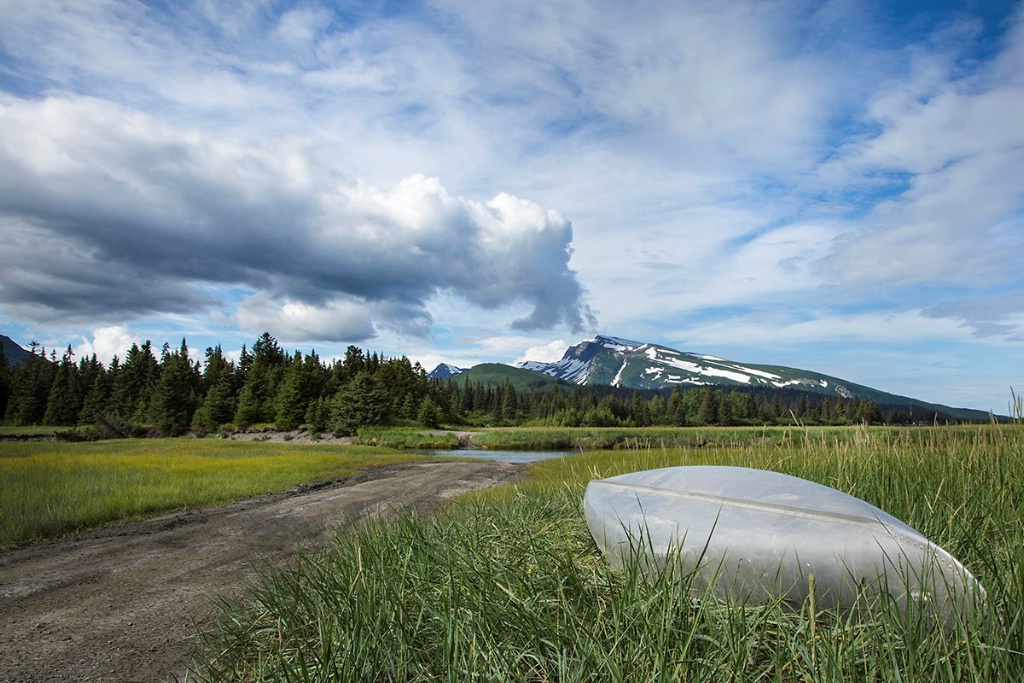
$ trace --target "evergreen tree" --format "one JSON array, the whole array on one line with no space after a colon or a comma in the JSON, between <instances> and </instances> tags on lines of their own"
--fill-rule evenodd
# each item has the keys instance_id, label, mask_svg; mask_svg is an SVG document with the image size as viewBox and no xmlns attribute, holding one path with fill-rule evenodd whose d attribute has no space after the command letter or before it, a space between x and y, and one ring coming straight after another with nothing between
<instances>
[{"instance_id":1,"label":"evergreen tree","mask_svg":"<svg viewBox=\"0 0 1024 683\"><path fill-rule=\"evenodd\" d=\"M73 426L77 424L83 401L79 384L79 374L77 365L73 361L73 350L69 344L62 357L53 380L48 397L46 410L43 419L43 424L59 426Z\"/></svg>"},{"instance_id":2,"label":"evergreen tree","mask_svg":"<svg viewBox=\"0 0 1024 683\"><path fill-rule=\"evenodd\" d=\"M253 424L273 421L276 416L276 395L283 377L286 358L276 339L265 331L253 346L251 361L245 375L245 382L239 397L235 421L237 425L244 428Z\"/></svg>"},{"instance_id":3,"label":"evergreen tree","mask_svg":"<svg viewBox=\"0 0 1024 683\"><path fill-rule=\"evenodd\" d=\"M260 422L262 413L260 398L254 384L247 382L242 389L237 401L237 406L234 418L235 425L241 429L245 429L254 424Z\"/></svg>"},{"instance_id":4,"label":"evergreen tree","mask_svg":"<svg viewBox=\"0 0 1024 683\"><path fill-rule=\"evenodd\" d=\"M179 349L172 352L165 348L162 357L158 382L151 395L150 416L152 421L163 434L169 436L177 436L185 433L191 424L198 401L197 389L200 379L198 368L193 365L189 357L186 340L184 338Z\"/></svg>"},{"instance_id":5,"label":"evergreen tree","mask_svg":"<svg viewBox=\"0 0 1024 683\"><path fill-rule=\"evenodd\" d=\"M7 405L8 405L12 390L12 371L9 363L5 355L2 344L0 344L0 420L6 413Z\"/></svg>"},{"instance_id":6,"label":"evergreen tree","mask_svg":"<svg viewBox=\"0 0 1024 683\"><path fill-rule=\"evenodd\" d=\"M351 344L347 349L341 367L344 379L348 380L352 379L358 374L366 369L367 361L361 349Z\"/></svg>"},{"instance_id":7,"label":"evergreen tree","mask_svg":"<svg viewBox=\"0 0 1024 683\"><path fill-rule=\"evenodd\" d=\"M701 401L699 410L697 416L697 420L700 425L709 425L717 422L718 414L718 410L717 395L708 386L701 389Z\"/></svg>"},{"instance_id":8,"label":"evergreen tree","mask_svg":"<svg viewBox=\"0 0 1024 683\"><path fill-rule=\"evenodd\" d=\"M109 374L93 355L92 360L95 364L95 372L81 372L81 383L85 396L78 418L79 424L90 424L94 422L97 415L106 411L110 393L110 387ZM115 357L112 361L112 365L119 360ZM90 376L93 378L87 381L86 376Z\"/></svg>"},{"instance_id":9,"label":"evergreen tree","mask_svg":"<svg viewBox=\"0 0 1024 683\"><path fill-rule=\"evenodd\" d=\"M109 409L123 419L139 424L147 423L150 400L159 377L160 368L159 363L153 353L151 341L147 339L141 347L133 343L126 355L124 362L113 376Z\"/></svg>"},{"instance_id":10,"label":"evergreen tree","mask_svg":"<svg viewBox=\"0 0 1024 683\"><path fill-rule=\"evenodd\" d=\"M652 421L647 401L644 400L639 390L634 390L630 405L629 416L633 424L639 427L650 426Z\"/></svg>"},{"instance_id":11,"label":"evergreen tree","mask_svg":"<svg viewBox=\"0 0 1024 683\"><path fill-rule=\"evenodd\" d=\"M717 424L724 426L731 426L735 424L734 414L731 397L731 394L725 394L721 391L717 391L717 415L716 420Z\"/></svg>"},{"instance_id":12,"label":"evergreen tree","mask_svg":"<svg viewBox=\"0 0 1024 683\"><path fill-rule=\"evenodd\" d=\"M423 400L418 413L418 421L424 426L432 429L436 429L440 427L443 419L443 412L441 408L428 397Z\"/></svg>"},{"instance_id":13,"label":"evergreen tree","mask_svg":"<svg viewBox=\"0 0 1024 683\"><path fill-rule=\"evenodd\" d=\"M42 423L46 410L49 396L56 370L56 365L46 358L45 348L41 347L35 340L30 345L30 356L15 368L11 378L11 392L4 420L11 424L20 426L37 425Z\"/></svg>"},{"instance_id":14,"label":"evergreen tree","mask_svg":"<svg viewBox=\"0 0 1024 683\"><path fill-rule=\"evenodd\" d=\"M233 363L224 356L221 345L206 348L201 385L204 393L202 402L193 415L192 428L199 431L212 431L231 421L236 411L237 382L239 378ZM248 357L248 352L243 345L242 355Z\"/></svg>"},{"instance_id":15,"label":"evergreen tree","mask_svg":"<svg viewBox=\"0 0 1024 683\"><path fill-rule=\"evenodd\" d=\"M330 422L331 414L331 403L325 396L321 396L311 403L307 409L305 419L309 431L318 433L326 430Z\"/></svg>"},{"instance_id":16,"label":"evergreen tree","mask_svg":"<svg viewBox=\"0 0 1024 683\"><path fill-rule=\"evenodd\" d=\"M287 430L295 429L304 422L310 405L319 399L327 380L326 371L314 350L303 359L302 354L297 351L285 371L284 378L277 396L276 426L280 429Z\"/></svg>"},{"instance_id":17,"label":"evergreen tree","mask_svg":"<svg viewBox=\"0 0 1024 683\"><path fill-rule=\"evenodd\" d=\"M359 426L379 425L386 423L389 418L390 400L387 390L376 376L365 370L360 372L347 384L340 389L332 400L330 428L338 435L353 434Z\"/></svg>"}]
</instances>

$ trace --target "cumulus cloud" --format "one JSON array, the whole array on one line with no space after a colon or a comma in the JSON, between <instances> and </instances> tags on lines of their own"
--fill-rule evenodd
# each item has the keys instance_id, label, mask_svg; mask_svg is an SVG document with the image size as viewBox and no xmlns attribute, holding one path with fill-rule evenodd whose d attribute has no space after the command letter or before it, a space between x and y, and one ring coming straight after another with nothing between
<instances>
[{"instance_id":1,"label":"cumulus cloud","mask_svg":"<svg viewBox=\"0 0 1024 683\"><path fill-rule=\"evenodd\" d=\"M79 344L75 345L75 351L79 357L87 357L95 354L100 362L108 365L115 356L124 359L125 352L135 343L141 343L139 336L131 331L127 326L119 325L94 329L92 333L92 338L82 338Z\"/></svg>"},{"instance_id":2,"label":"cumulus cloud","mask_svg":"<svg viewBox=\"0 0 1024 683\"><path fill-rule=\"evenodd\" d=\"M513 361L517 364L529 360L541 362L554 362L560 360L564 355L569 346L565 341L558 339L547 344L529 347L522 356Z\"/></svg>"},{"instance_id":3,"label":"cumulus cloud","mask_svg":"<svg viewBox=\"0 0 1024 683\"><path fill-rule=\"evenodd\" d=\"M524 302L533 310L511 326L530 331L564 324L578 330L592 319L576 274L569 266L572 225L563 215L503 192L484 202L451 195L438 179L415 174L387 190L342 177L309 150L281 145L259 147L174 128L137 111L89 98L50 97L39 102L7 97L0 108L0 210L9 238L0 279L0 300L13 310L39 318L69 316L111 319L151 312L179 312L218 305L201 285L212 283L248 288L255 293L238 308L238 319L252 329L285 327L295 339L361 340L372 336L375 325L415 336L427 333L431 317L426 304L437 292L451 292L487 310Z\"/></svg>"}]
</instances>

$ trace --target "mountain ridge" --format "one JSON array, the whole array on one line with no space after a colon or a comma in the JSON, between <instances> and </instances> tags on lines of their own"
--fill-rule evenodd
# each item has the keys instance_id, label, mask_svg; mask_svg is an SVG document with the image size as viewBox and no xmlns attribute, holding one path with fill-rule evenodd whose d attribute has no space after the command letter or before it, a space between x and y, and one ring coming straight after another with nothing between
<instances>
[{"instance_id":1,"label":"mountain ridge","mask_svg":"<svg viewBox=\"0 0 1024 683\"><path fill-rule=\"evenodd\" d=\"M880 405L903 408L927 415L943 414L952 418L974 421L988 419L988 412L965 408L956 408L890 393L821 373L778 365L740 363L711 355L683 352L666 346L607 335L598 335L592 340L585 340L569 348L560 360L550 363L523 361L518 366L583 386L599 384L636 389L664 389L673 387L694 388L704 386L739 389L790 389L825 397L871 400Z\"/></svg>"},{"instance_id":2,"label":"mountain ridge","mask_svg":"<svg viewBox=\"0 0 1024 683\"><path fill-rule=\"evenodd\" d=\"M25 349L12 339L0 333L0 346L8 363L13 367L19 365L32 356L31 352Z\"/></svg>"}]
</instances>

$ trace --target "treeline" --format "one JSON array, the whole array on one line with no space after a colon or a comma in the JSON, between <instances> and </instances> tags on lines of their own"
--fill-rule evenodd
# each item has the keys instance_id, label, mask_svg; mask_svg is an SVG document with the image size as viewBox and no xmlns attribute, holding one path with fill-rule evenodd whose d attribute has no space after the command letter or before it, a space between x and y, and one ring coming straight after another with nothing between
<instances>
[{"instance_id":1,"label":"treeline","mask_svg":"<svg viewBox=\"0 0 1024 683\"><path fill-rule=\"evenodd\" d=\"M747 390L704 387L685 389L677 386L670 390L638 390L604 386L583 387L555 385L540 389L517 390L511 383L492 387L449 379L446 394L458 406L461 422L478 425L509 425L593 427L696 426L718 425L727 426L779 424L833 425L888 422L875 401L814 396L803 392L780 390ZM893 413L888 416L899 420L899 415Z\"/></svg>"},{"instance_id":2,"label":"treeline","mask_svg":"<svg viewBox=\"0 0 1024 683\"><path fill-rule=\"evenodd\" d=\"M93 356L76 360L70 345L60 358L32 344L30 358L12 369L0 355L0 412L6 425L94 426L104 436L137 436L151 431L172 437L192 430L203 434L226 427L245 429L255 425L270 425L287 431L301 426L316 432L353 433L358 426L405 420L439 424L441 413L431 401L431 385L422 367L404 358L386 358L349 346L344 358L325 364L316 353L286 353L269 333L264 333L249 349L244 346L237 363L225 356L220 346L206 349L204 363L191 360L185 339L177 349L165 345L157 357L150 342L130 347L123 360L117 357L106 367Z\"/></svg>"},{"instance_id":3,"label":"treeline","mask_svg":"<svg viewBox=\"0 0 1024 683\"><path fill-rule=\"evenodd\" d=\"M185 339L177 349L165 345L157 356L150 342L134 346L106 367L93 356L76 360L70 345L59 358L32 343L30 358L12 368L0 352L0 411L4 424L18 426L41 425L95 428L99 436L178 435L191 431L202 434L223 429L245 429L256 426L350 434L361 426L403 423L436 427L446 423L479 426L533 426L596 427L806 424L907 423L916 419L909 411L881 407L869 400L824 397L790 390L745 390L704 387L661 391L563 385L517 388L510 383L487 385L466 379L430 380L422 367L404 357L390 358L349 346L343 358L326 363L314 351L286 353L269 333L264 333L249 349L243 346L238 363L225 356L220 346L206 349L204 362L192 361Z\"/></svg>"}]
</instances>

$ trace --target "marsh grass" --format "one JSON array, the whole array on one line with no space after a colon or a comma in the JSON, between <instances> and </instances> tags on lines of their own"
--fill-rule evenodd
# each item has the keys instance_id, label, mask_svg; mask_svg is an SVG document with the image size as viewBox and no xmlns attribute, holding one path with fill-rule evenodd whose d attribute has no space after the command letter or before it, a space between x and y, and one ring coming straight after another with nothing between
<instances>
[{"instance_id":1,"label":"marsh grass","mask_svg":"<svg viewBox=\"0 0 1024 683\"><path fill-rule=\"evenodd\" d=\"M457 449L459 445L459 438L453 432L441 432L426 430L418 426L389 426L385 427L361 427L352 443L399 449L436 450L450 450Z\"/></svg>"},{"instance_id":2,"label":"marsh grass","mask_svg":"<svg viewBox=\"0 0 1024 683\"><path fill-rule=\"evenodd\" d=\"M1024 431L1009 425L967 429L792 431L777 438L699 447L626 449L534 463L534 483L481 493L432 518L409 516L342 535L327 553L300 558L290 570L267 572L247 597L226 606L217 629L207 634L195 665L195 678L206 681L904 681L1024 681L1024 529ZM730 606L691 590L693 577L670 565L654 570L637 555L621 570L611 568L592 542L581 511L582 490L589 478L660 466L707 463L751 466L787 472L851 492L904 519L961 559L989 590L985 606L941 629L923 614L902 615L883 602L865 616L817 611L812 598L796 610L781 604Z\"/></svg>"},{"instance_id":3,"label":"marsh grass","mask_svg":"<svg viewBox=\"0 0 1024 683\"><path fill-rule=\"evenodd\" d=\"M2 425L0 428L0 437L34 437L45 438L52 437L60 432L69 430L65 427L45 426L20 426Z\"/></svg>"},{"instance_id":4,"label":"marsh grass","mask_svg":"<svg viewBox=\"0 0 1024 683\"><path fill-rule=\"evenodd\" d=\"M210 439L142 439L81 443L43 442L0 442L0 549L125 519L134 519L160 512L210 505L345 475L359 467L398 461L408 456L371 448L278 444Z\"/></svg>"}]
</instances>

